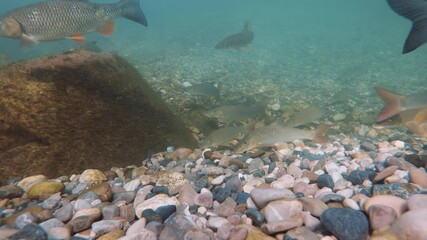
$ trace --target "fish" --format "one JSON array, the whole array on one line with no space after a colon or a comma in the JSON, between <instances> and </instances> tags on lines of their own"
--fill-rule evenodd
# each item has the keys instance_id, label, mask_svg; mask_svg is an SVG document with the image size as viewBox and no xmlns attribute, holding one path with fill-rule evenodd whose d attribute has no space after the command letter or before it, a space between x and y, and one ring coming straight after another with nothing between
<instances>
[{"instance_id":1,"label":"fish","mask_svg":"<svg viewBox=\"0 0 427 240\"><path fill-rule=\"evenodd\" d=\"M223 105L212 109L206 112L205 115L212 118L216 118L220 122L225 123L236 121L244 121L262 114L265 108L260 105L237 104L235 105Z\"/></svg>"},{"instance_id":2,"label":"fish","mask_svg":"<svg viewBox=\"0 0 427 240\"><path fill-rule=\"evenodd\" d=\"M21 46L28 46L36 44L41 41L52 41L64 39L71 39L81 43L85 39L84 34L97 31L104 35L111 35L114 30L114 24L113 19L117 17L123 17L141 24L148 27L147 20L142 10L139 5L139 0L122 0L119 2L111 4L101 4L91 3L87 0L51 0L27 5L10 11L0 18L0 36L15 39L21 39Z\"/></svg>"},{"instance_id":3,"label":"fish","mask_svg":"<svg viewBox=\"0 0 427 240\"><path fill-rule=\"evenodd\" d=\"M427 0L387 0L388 3L392 10L393 10L398 14L412 21L412 27L405 41L402 51L403 54L405 54L413 51L422 45L427 41Z\"/></svg>"},{"instance_id":4,"label":"fish","mask_svg":"<svg viewBox=\"0 0 427 240\"><path fill-rule=\"evenodd\" d=\"M316 105L312 105L299 111L291 115L289 119L286 123L286 126L291 127L296 127L304 125L310 123L323 117L327 113L327 109L322 107L314 106Z\"/></svg>"},{"instance_id":5,"label":"fish","mask_svg":"<svg viewBox=\"0 0 427 240\"><path fill-rule=\"evenodd\" d=\"M218 102L220 99L220 91L222 87L222 84L220 83L216 84L212 82L203 82L201 83L191 84L191 86L185 89L185 90L197 95L206 96L215 98Z\"/></svg>"},{"instance_id":6,"label":"fish","mask_svg":"<svg viewBox=\"0 0 427 240\"><path fill-rule=\"evenodd\" d=\"M199 142L199 146L204 148L209 147L220 148L231 148L231 146L230 142L235 139L239 139L243 137L245 135L246 131L244 126L228 126L226 127L220 128L216 130L211 133L201 141Z\"/></svg>"},{"instance_id":7,"label":"fish","mask_svg":"<svg viewBox=\"0 0 427 240\"><path fill-rule=\"evenodd\" d=\"M396 115L401 112L408 110L427 108L427 92L423 92L407 96L400 95L396 93L392 92L380 87L376 87L375 90L385 103L385 105L380 112L376 118L375 122L381 122Z\"/></svg>"},{"instance_id":8,"label":"fish","mask_svg":"<svg viewBox=\"0 0 427 240\"><path fill-rule=\"evenodd\" d=\"M312 140L318 143L324 143L328 141L325 137L325 134L329 127L328 125L324 125L315 131L306 130L302 129L283 126L279 123L275 122L272 124L254 129L254 130L245 137L238 145L236 149L236 153L243 153L250 150L254 148L263 147L271 147L278 143L282 143L289 142L296 140Z\"/></svg>"},{"instance_id":9,"label":"fish","mask_svg":"<svg viewBox=\"0 0 427 240\"><path fill-rule=\"evenodd\" d=\"M422 109L414 109L403 111L392 117L380 122L375 123L373 127L378 129L385 128L394 128L403 126L409 129L413 133L423 137L427 136L427 107Z\"/></svg>"},{"instance_id":10,"label":"fish","mask_svg":"<svg viewBox=\"0 0 427 240\"><path fill-rule=\"evenodd\" d=\"M215 47L215 49L239 49L247 46L252 42L254 38L254 34L249 23L247 21L242 31L242 32L231 35L225 38L218 43Z\"/></svg>"}]
</instances>

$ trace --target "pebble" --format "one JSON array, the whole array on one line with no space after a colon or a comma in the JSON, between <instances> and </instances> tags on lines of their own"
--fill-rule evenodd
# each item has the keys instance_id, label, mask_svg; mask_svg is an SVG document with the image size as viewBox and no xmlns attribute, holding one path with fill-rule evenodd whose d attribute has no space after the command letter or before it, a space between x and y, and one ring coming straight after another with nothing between
<instances>
[{"instance_id":1,"label":"pebble","mask_svg":"<svg viewBox=\"0 0 427 240\"><path fill-rule=\"evenodd\" d=\"M394 172L399 168L396 166L390 166L388 167L387 167L377 174L373 180L375 182L379 182L390 176L394 174Z\"/></svg>"},{"instance_id":2,"label":"pebble","mask_svg":"<svg viewBox=\"0 0 427 240\"><path fill-rule=\"evenodd\" d=\"M41 196L46 195L50 196L51 195L55 193L61 192L63 191L65 186L62 182L58 182L46 181L44 182L40 182L35 184L28 190L27 194L30 199L39 199Z\"/></svg>"},{"instance_id":3,"label":"pebble","mask_svg":"<svg viewBox=\"0 0 427 240\"><path fill-rule=\"evenodd\" d=\"M296 215L291 218L279 221L272 222L266 223L261 226L262 231L267 234L271 235L276 233L281 232L297 227L302 226L304 222L302 216L300 215Z\"/></svg>"},{"instance_id":4,"label":"pebble","mask_svg":"<svg viewBox=\"0 0 427 240\"><path fill-rule=\"evenodd\" d=\"M32 223L25 225L26 226L20 229L15 233L9 236L9 239L12 240L24 239L39 240L48 240L46 232L39 226L35 224L30 224Z\"/></svg>"},{"instance_id":5,"label":"pebble","mask_svg":"<svg viewBox=\"0 0 427 240\"><path fill-rule=\"evenodd\" d=\"M387 195L379 195L373 197L366 200L364 204L364 208L365 212L368 212L369 208L374 205L384 205L393 208L398 218L402 214L407 210L407 204L406 200L403 199L395 196Z\"/></svg>"},{"instance_id":6,"label":"pebble","mask_svg":"<svg viewBox=\"0 0 427 240\"><path fill-rule=\"evenodd\" d=\"M265 217L262 213L255 209L248 209L245 213L248 218L250 218L255 226L259 226L264 223L265 219Z\"/></svg>"},{"instance_id":7,"label":"pebble","mask_svg":"<svg viewBox=\"0 0 427 240\"><path fill-rule=\"evenodd\" d=\"M79 182L82 183L97 184L102 182L107 181L107 178L103 172L99 170L95 169L87 169L81 174L79 178Z\"/></svg>"},{"instance_id":8,"label":"pebble","mask_svg":"<svg viewBox=\"0 0 427 240\"><path fill-rule=\"evenodd\" d=\"M32 186L38 183L42 182L47 181L47 177L43 175L37 175L33 176L27 177L21 180L17 185L19 187L25 191L23 192L25 192L29 191Z\"/></svg>"},{"instance_id":9,"label":"pebble","mask_svg":"<svg viewBox=\"0 0 427 240\"><path fill-rule=\"evenodd\" d=\"M265 218L268 223L274 222L281 221L293 218L295 215L299 215L301 214L303 209L303 205L300 201L296 200L277 200L272 202L271 202L265 207L263 211L264 211Z\"/></svg>"},{"instance_id":10,"label":"pebble","mask_svg":"<svg viewBox=\"0 0 427 240\"><path fill-rule=\"evenodd\" d=\"M291 190L287 189L279 189L269 188L265 189L259 188L254 188L250 193L251 198L260 209L264 208L268 203L272 201L277 200L284 198L291 198L291 199L295 198L295 195Z\"/></svg>"},{"instance_id":11,"label":"pebble","mask_svg":"<svg viewBox=\"0 0 427 240\"><path fill-rule=\"evenodd\" d=\"M427 188L427 173L423 170L419 168L411 167L409 170L409 174L411 183L417 184L423 188Z\"/></svg>"},{"instance_id":12,"label":"pebble","mask_svg":"<svg viewBox=\"0 0 427 240\"><path fill-rule=\"evenodd\" d=\"M427 209L422 209L415 211L409 211L400 216L392 225L391 232L395 233L398 239L407 240L422 240L427 239L427 228L424 226L427 226Z\"/></svg>"},{"instance_id":13,"label":"pebble","mask_svg":"<svg viewBox=\"0 0 427 240\"><path fill-rule=\"evenodd\" d=\"M353 209L343 208L330 208L325 210L320 217L320 221L325 228L339 239L353 240L366 239L369 234L369 223L366 217L361 211L357 211ZM353 227L347 227L351 225Z\"/></svg>"},{"instance_id":14,"label":"pebble","mask_svg":"<svg viewBox=\"0 0 427 240\"><path fill-rule=\"evenodd\" d=\"M328 206L322 201L318 199L314 198L304 197L305 198L300 198L299 200L302 204L303 210L306 211L310 212L313 216L320 217L323 212L328 209Z\"/></svg>"},{"instance_id":15,"label":"pebble","mask_svg":"<svg viewBox=\"0 0 427 240\"><path fill-rule=\"evenodd\" d=\"M141 203L135 207L135 213L138 218L141 218L142 212L146 209L153 209L154 211L158 208L162 206L173 205L178 205L179 203L178 199L175 197L169 197L168 195L164 194L159 194Z\"/></svg>"},{"instance_id":16,"label":"pebble","mask_svg":"<svg viewBox=\"0 0 427 240\"><path fill-rule=\"evenodd\" d=\"M4 186L0 187L0 199L4 199L6 198L10 199L17 198L21 197L24 193L24 190L21 188L17 186L13 186L7 185L9 186Z\"/></svg>"},{"instance_id":17,"label":"pebble","mask_svg":"<svg viewBox=\"0 0 427 240\"><path fill-rule=\"evenodd\" d=\"M371 228L374 230L378 230L384 227L391 226L392 223L397 219L397 215L395 211L392 207L387 206L378 204L379 205L374 205L370 206L367 212L369 216L370 224Z\"/></svg>"},{"instance_id":18,"label":"pebble","mask_svg":"<svg viewBox=\"0 0 427 240\"><path fill-rule=\"evenodd\" d=\"M319 176L317 180L317 184L318 188L323 188L325 187L330 188L334 188L334 182L331 176L332 175L327 174L323 174Z\"/></svg>"},{"instance_id":19,"label":"pebble","mask_svg":"<svg viewBox=\"0 0 427 240\"><path fill-rule=\"evenodd\" d=\"M414 195L413 195L409 198L407 203L408 205L409 210L414 211L412 210L427 209L427 195L425 194L416 194Z\"/></svg>"},{"instance_id":20,"label":"pebble","mask_svg":"<svg viewBox=\"0 0 427 240\"><path fill-rule=\"evenodd\" d=\"M73 205L71 204L67 204L54 212L53 216L58 219L62 221L63 222L67 222L72 218L73 214Z\"/></svg>"}]
</instances>

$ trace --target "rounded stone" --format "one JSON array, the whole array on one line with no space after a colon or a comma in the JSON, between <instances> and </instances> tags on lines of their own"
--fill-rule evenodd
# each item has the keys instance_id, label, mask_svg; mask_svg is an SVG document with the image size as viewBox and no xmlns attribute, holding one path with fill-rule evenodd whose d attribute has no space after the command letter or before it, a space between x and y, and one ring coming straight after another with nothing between
<instances>
[{"instance_id":1,"label":"rounded stone","mask_svg":"<svg viewBox=\"0 0 427 240\"><path fill-rule=\"evenodd\" d=\"M365 180L369 180L369 176L368 172L359 170L355 170L351 172L347 180L351 182L354 185L362 185Z\"/></svg>"},{"instance_id":2,"label":"rounded stone","mask_svg":"<svg viewBox=\"0 0 427 240\"><path fill-rule=\"evenodd\" d=\"M411 183L417 184L423 188L427 188L427 173L423 170L420 168L411 167L409 170L409 174Z\"/></svg>"},{"instance_id":3,"label":"rounded stone","mask_svg":"<svg viewBox=\"0 0 427 240\"><path fill-rule=\"evenodd\" d=\"M407 201L399 197L388 195L379 195L370 198L366 200L364 204L364 208L365 212L368 212L369 208L374 205L384 205L393 208L396 213L397 217L400 217L401 214L405 212L407 208Z\"/></svg>"},{"instance_id":4,"label":"rounded stone","mask_svg":"<svg viewBox=\"0 0 427 240\"><path fill-rule=\"evenodd\" d=\"M33 185L27 193L29 198L32 199L38 199L40 196L45 195L49 195L49 196L55 193L62 192L64 189L64 184L61 182L57 182L48 181L44 182L41 182L34 185Z\"/></svg>"},{"instance_id":5,"label":"rounded stone","mask_svg":"<svg viewBox=\"0 0 427 240\"><path fill-rule=\"evenodd\" d=\"M378 230L384 227L389 226L397 219L397 215L393 208L388 206L382 205L373 205L369 207L368 212L371 228L374 230Z\"/></svg>"},{"instance_id":6,"label":"rounded stone","mask_svg":"<svg viewBox=\"0 0 427 240\"><path fill-rule=\"evenodd\" d=\"M168 195L164 194L159 194L149 199L144 201L135 207L135 213L138 218L141 218L142 212L146 209L152 209L155 211L158 207L170 205L178 205L179 203L178 199L175 197L169 197Z\"/></svg>"},{"instance_id":7,"label":"rounded stone","mask_svg":"<svg viewBox=\"0 0 427 240\"><path fill-rule=\"evenodd\" d=\"M414 194L416 195L412 195L408 200L408 206L409 210L412 210L427 209L427 195L425 194Z\"/></svg>"},{"instance_id":8,"label":"rounded stone","mask_svg":"<svg viewBox=\"0 0 427 240\"><path fill-rule=\"evenodd\" d=\"M10 199L17 198L21 197L24 193L24 190L21 188L17 186L10 185L8 186L4 186L0 187L0 199L4 199L6 198Z\"/></svg>"},{"instance_id":9,"label":"rounded stone","mask_svg":"<svg viewBox=\"0 0 427 240\"><path fill-rule=\"evenodd\" d=\"M106 176L102 171L95 169L87 169L81 174L79 178L79 182L82 183L97 184L108 180Z\"/></svg>"},{"instance_id":10,"label":"rounded stone","mask_svg":"<svg viewBox=\"0 0 427 240\"><path fill-rule=\"evenodd\" d=\"M339 239L354 240L367 239L369 232L369 224L368 220L364 214L360 211L355 210L346 208L330 208L325 210L320 217L320 221L325 228Z\"/></svg>"},{"instance_id":11,"label":"rounded stone","mask_svg":"<svg viewBox=\"0 0 427 240\"><path fill-rule=\"evenodd\" d=\"M393 232L397 235L398 239L405 240L422 240L427 239L427 209L421 209L414 211L409 211L400 216L392 225L391 230Z\"/></svg>"},{"instance_id":12,"label":"rounded stone","mask_svg":"<svg viewBox=\"0 0 427 240\"><path fill-rule=\"evenodd\" d=\"M21 180L21 181L16 185L21 188L26 192L34 185L38 183L43 182L47 180L47 177L43 175L37 175L33 176L27 177Z\"/></svg>"},{"instance_id":13,"label":"rounded stone","mask_svg":"<svg viewBox=\"0 0 427 240\"><path fill-rule=\"evenodd\" d=\"M333 189L334 185L334 182L331 176L332 175L327 174L323 174L319 176L317 180L317 185L320 189L325 187Z\"/></svg>"},{"instance_id":14,"label":"rounded stone","mask_svg":"<svg viewBox=\"0 0 427 240\"><path fill-rule=\"evenodd\" d=\"M213 199L219 202L220 203L224 202L226 198L230 197L232 193L231 189L229 187L225 187L223 188L217 188L212 192L213 196Z\"/></svg>"},{"instance_id":15,"label":"rounded stone","mask_svg":"<svg viewBox=\"0 0 427 240\"><path fill-rule=\"evenodd\" d=\"M328 209L328 207L324 202L320 200L315 198L304 197L299 199L299 200L302 204L303 210L306 211L310 212L313 216L320 217L323 212Z\"/></svg>"},{"instance_id":16,"label":"rounded stone","mask_svg":"<svg viewBox=\"0 0 427 240\"><path fill-rule=\"evenodd\" d=\"M246 216L251 219L254 225L257 226L261 226L261 224L263 224L265 220L265 216L259 211L255 209L248 209L245 213Z\"/></svg>"},{"instance_id":17,"label":"rounded stone","mask_svg":"<svg viewBox=\"0 0 427 240\"><path fill-rule=\"evenodd\" d=\"M251 198L255 203L259 209L261 209L265 207L269 202L280 199L287 198L295 199L295 194L291 191L287 189L279 189L269 188L265 189L261 188L254 188L250 193Z\"/></svg>"}]
</instances>

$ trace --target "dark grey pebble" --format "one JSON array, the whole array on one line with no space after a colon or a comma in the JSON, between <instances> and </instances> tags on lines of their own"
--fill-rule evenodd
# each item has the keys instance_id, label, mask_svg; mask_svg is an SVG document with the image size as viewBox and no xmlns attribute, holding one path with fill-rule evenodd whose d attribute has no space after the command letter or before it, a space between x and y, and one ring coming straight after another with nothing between
<instances>
[{"instance_id":1,"label":"dark grey pebble","mask_svg":"<svg viewBox=\"0 0 427 240\"><path fill-rule=\"evenodd\" d=\"M17 232L9 237L8 239L11 240L20 240L24 239L39 240L47 240L48 238L46 232L39 226L35 224L30 224L32 223L28 224Z\"/></svg>"},{"instance_id":2,"label":"dark grey pebble","mask_svg":"<svg viewBox=\"0 0 427 240\"><path fill-rule=\"evenodd\" d=\"M168 195L169 194L169 190L167 186L155 186L152 190L151 192L157 194L164 194Z\"/></svg>"},{"instance_id":3,"label":"dark grey pebble","mask_svg":"<svg viewBox=\"0 0 427 240\"><path fill-rule=\"evenodd\" d=\"M341 195L337 194L328 194L324 196L323 196L321 200L322 201L325 203L334 202L343 202L345 199L345 197Z\"/></svg>"},{"instance_id":4,"label":"dark grey pebble","mask_svg":"<svg viewBox=\"0 0 427 240\"><path fill-rule=\"evenodd\" d=\"M354 185L361 185L365 180L369 180L369 176L368 172L360 170L353 170L349 175L347 180L351 182Z\"/></svg>"},{"instance_id":5,"label":"dark grey pebble","mask_svg":"<svg viewBox=\"0 0 427 240\"><path fill-rule=\"evenodd\" d=\"M334 185L334 183L332 177L328 174L323 174L319 176L317 180L317 185L320 189L324 187L327 187L333 189Z\"/></svg>"},{"instance_id":6,"label":"dark grey pebble","mask_svg":"<svg viewBox=\"0 0 427 240\"><path fill-rule=\"evenodd\" d=\"M132 203L136 195L136 192L132 191L127 191L125 192L117 193L113 194L113 203L116 203L120 201L125 201L127 203Z\"/></svg>"},{"instance_id":7,"label":"dark grey pebble","mask_svg":"<svg viewBox=\"0 0 427 240\"><path fill-rule=\"evenodd\" d=\"M209 184L208 180L208 176L207 175L203 175L195 181L194 186L194 190L199 193L200 192L202 188L207 188Z\"/></svg>"},{"instance_id":8,"label":"dark grey pebble","mask_svg":"<svg viewBox=\"0 0 427 240\"><path fill-rule=\"evenodd\" d=\"M161 214L156 213L153 209L147 209L142 212L142 217L143 217L148 221L146 222L150 222L154 221L162 223L163 222L162 218L163 217L159 215Z\"/></svg>"},{"instance_id":9,"label":"dark grey pebble","mask_svg":"<svg viewBox=\"0 0 427 240\"><path fill-rule=\"evenodd\" d=\"M264 172L263 171L258 169L259 170L255 170L252 174L252 176L259 178L261 178L264 174Z\"/></svg>"},{"instance_id":10,"label":"dark grey pebble","mask_svg":"<svg viewBox=\"0 0 427 240\"><path fill-rule=\"evenodd\" d=\"M369 223L367 217L360 211L348 208L329 208L322 213L320 217L321 224L330 232L335 235L338 239L343 240L355 240L366 239L369 233Z\"/></svg>"},{"instance_id":11,"label":"dark grey pebble","mask_svg":"<svg viewBox=\"0 0 427 240\"><path fill-rule=\"evenodd\" d=\"M8 198L9 199L15 198L19 198L24 194L24 190L19 187L15 186L3 186L1 187L0 188L0 199Z\"/></svg>"},{"instance_id":12,"label":"dark grey pebble","mask_svg":"<svg viewBox=\"0 0 427 240\"><path fill-rule=\"evenodd\" d=\"M229 187L226 187L222 188L218 188L214 189L212 193L213 195L213 199L218 201L220 203L224 202L226 198L231 196L232 192L230 188Z\"/></svg>"},{"instance_id":13,"label":"dark grey pebble","mask_svg":"<svg viewBox=\"0 0 427 240\"><path fill-rule=\"evenodd\" d=\"M156 197L156 194L151 192L146 195L145 200L147 200L153 198L155 195Z\"/></svg>"},{"instance_id":14,"label":"dark grey pebble","mask_svg":"<svg viewBox=\"0 0 427 240\"><path fill-rule=\"evenodd\" d=\"M350 144L344 144L343 147L344 145L344 150L347 151L352 151L354 149L352 145Z\"/></svg>"},{"instance_id":15,"label":"dark grey pebble","mask_svg":"<svg viewBox=\"0 0 427 240\"><path fill-rule=\"evenodd\" d=\"M164 206L158 207L155 211L156 213L160 215L163 221L164 221L171 215L176 212L177 209L175 205L166 205L168 206Z\"/></svg>"},{"instance_id":16,"label":"dark grey pebble","mask_svg":"<svg viewBox=\"0 0 427 240\"><path fill-rule=\"evenodd\" d=\"M225 182L225 187L227 187L234 193L238 193L242 192L242 184L238 176L236 175L231 177Z\"/></svg>"},{"instance_id":17,"label":"dark grey pebble","mask_svg":"<svg viewBox=\"0 0 427 240\"><path fill-rule=\"evenodd\" d=\"M109 205L111 206L106 206L102 208L101 212L102 212L103 219L111 219L119 216L120 214L120 210L118 206L114 205Z\"/></svg>"},{"instance_id":18,"label":"dark grey pebble","mask_svg":"<svg viewBox=\"0 0 427 240\"><path fill-rule=\"evenodd\" d=\"M245 213L247 217L248 217L252 220L254 225L256 226L260 226L264 223L265 219L264 215L259 211L255 209L248 209Z\"/></svg>"},{"instance_id":19,"label":"dark grey pebble","mask_svg":"<svg viewBox=\"0 0 427 240\"><path fill-rule=\"evenodd\" d=\"M238 193L235 200L237 204L246 204L247 200L250 196L250 194L245 192L240 192L242 193Z\"/></svg>"},{"instance_id":20,"label":"dark grey pebble","mask_svg":"<svg viewBox=\"0 0 427 240\"><path fill-rule=\"evenodd\" d=\"M368 152L372 151L376 151L377 148L373 143L365 141L361 143L360 146L361 149L366 151Z\"/></svg>"}]
</instances>

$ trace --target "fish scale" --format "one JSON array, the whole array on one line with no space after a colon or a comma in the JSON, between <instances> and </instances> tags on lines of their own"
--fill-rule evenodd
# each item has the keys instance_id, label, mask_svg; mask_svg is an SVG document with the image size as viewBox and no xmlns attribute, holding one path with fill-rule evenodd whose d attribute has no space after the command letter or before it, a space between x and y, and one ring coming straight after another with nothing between
<instances>
[{"instance_id":1,"label":"fish scale","mask_svg":"<svg viewBox=\"0 0 427 240\"><path fill-rule=\"evenodd\" d=\"M123 0L117 3L111 4L97 4L86 1L78 0L52 0L24 6L10 11L0 20L0 36L15 38L23 38L28 36L31 40L38 41L46 41L57 40L100 30L114 18L121 16L137 22L146 26L147 24L146 19L142 11L139 7L139 0Z\"/></svg>"}]
</instances>

